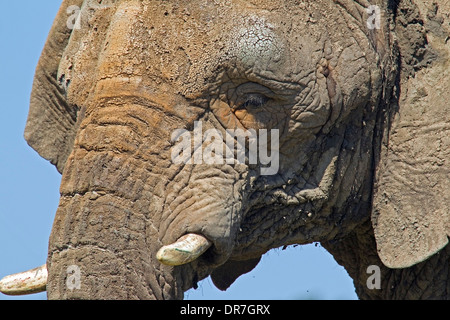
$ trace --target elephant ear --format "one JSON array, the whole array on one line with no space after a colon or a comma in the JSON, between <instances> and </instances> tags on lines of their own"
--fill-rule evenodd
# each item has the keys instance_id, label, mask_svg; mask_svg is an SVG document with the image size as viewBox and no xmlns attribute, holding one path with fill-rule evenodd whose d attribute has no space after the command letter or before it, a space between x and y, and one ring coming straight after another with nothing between
<instances>
[{"instance_id":1,"label":"elephant ear","mask_svg":"<svg viewBox=\"0 0 450 320\"><path fill-rule=\"evenodd\" d=\"M429 1L418 2L416 7L410 0L401 0L397 9L395 32L400 53L401 65L397 103L390 106L390 114L385 128L381 150L376 169L372 219L379 256L383 263L390 268L406 268L426 259L447 245L450 232L450 81L449 45L446 44L449 34L445 27L449 25L448 17L440 16L440 12L450 12L450 3L437 5Z\"/></svg>"},{"instance_id":2,"label":"elephant ear","mask_svg":"<svg viewBox=\"0 0 450 320\"><path fill-rule=\"evenodd\" d=\"M44 158L48 160L57 167L58 171L62 172L66 161L72 149L75 136L77 116L78 108L67 103L65 95L65 89L60 85L57 76L59 64L72 32L69 21L73 12L68 11L69 7L76 8L82 6L83 0L64 0L61 6L51 29L36 69L31 95L29 112L24 135L27 142L34 149Z\"/></svg>"}]
</instances>

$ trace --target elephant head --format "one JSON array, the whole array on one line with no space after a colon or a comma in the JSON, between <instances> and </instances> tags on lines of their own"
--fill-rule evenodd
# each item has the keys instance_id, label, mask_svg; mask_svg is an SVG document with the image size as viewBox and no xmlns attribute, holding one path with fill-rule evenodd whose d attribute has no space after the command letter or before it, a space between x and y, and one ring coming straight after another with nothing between
<instances>
[{"instance_id":1,"label":"elephant head","mask_svg":"<svg viewBox=\"0 0 450 320\"><path fill-rule=\"evenodd\" d=\"M349 272L361 297L401 297L401 286L368 293L361 273L370 263L382 266L385 280L391 272L402 272L431 261L429 268L448 255L449 215L450 191L449 136L450 124L448 98L449 87L447 31L436 7L425 1L418 6L411 1L228 1L114 1L64 0L37 67L25 135L27 142L62 173L61 196L49 242L47 292L50 299L179 299L200 280L210 275L217 288L227 289L240 275L254 269L263 253L280 246L321 242ZM75 266L79 272L81 286L67 288L68 270ZM77 22L70 27L68 7L80 8ZM442 297L444 291L436 288L434 296Z\"/></svg>"}]
</instances>

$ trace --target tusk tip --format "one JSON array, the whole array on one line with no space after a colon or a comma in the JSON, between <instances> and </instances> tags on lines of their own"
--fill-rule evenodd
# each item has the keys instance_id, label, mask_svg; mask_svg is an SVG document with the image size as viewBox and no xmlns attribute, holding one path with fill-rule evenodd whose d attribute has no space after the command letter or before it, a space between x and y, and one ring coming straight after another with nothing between
<instances>
[{"instance_id":1,"label":"tusk tip","mask_svg":"<svg viewBox=\"0 0 450 320\"><path fill-rule=\"evenodd\" d=\"M27 271L20 273L10 275L6 276L0 280L0 292L7 295L24 295L37 293L41 292L46 291L47 278L48 276L46 265Z\"/></svg>"},{"instance_id":2,"label":"tusk tip","mask_svg":"<svg viewBox=\"0 0 450 320\"><path fill-rule=\"evenodd\" d=\"M203 254L213 243L207 239L202 235L190 233L183 236L178 240L174 243L163 247L157 252L156 258L163 264L171 266L177 266L186 264L195 260Z\"/></svg>"}]
</instances>

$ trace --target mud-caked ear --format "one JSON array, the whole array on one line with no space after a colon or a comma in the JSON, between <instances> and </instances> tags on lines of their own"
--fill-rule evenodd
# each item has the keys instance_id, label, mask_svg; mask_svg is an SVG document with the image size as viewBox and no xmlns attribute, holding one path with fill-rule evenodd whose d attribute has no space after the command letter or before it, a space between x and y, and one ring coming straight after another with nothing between
<instances>
[{"instance_id":1,"label":"mud-caked ear","mask_svg":"<svg viewBox=\"0 0 450 320\"><path fill-rule=\"evenodd\" d=\"M68 104L65 97L65 89L60 86L57 78L58 68L60 64L61 58L68 43L73 29L73 20L76 9L81 7L83 0L64 0L60 8L49 34L35 72L35 76L31 95L29 112L24 135L27 142L34 149L44 158L48 160L57 167L58 171L62 172L66 161L72 149L77 118L78 109Z\"/></svg>"},{"instance_id":2,"label":"mud-caked ear","mask_svg":"<svg viewBox=\"0 0 450 320\"><path fill-rule=\"evenodd\" d=\"M408 267L426 259L447 245L450 232L450 58L450 48L447 42L449 32L445 29L450 20L440 12L450 12L450 3L437 5L426 1L414 3L410 0L401 0L396 9L395 28L401 63L400 79L397 88L397 101L392 103L388 109L380 157L377 162L374 191L372 219L379 256L385 265L391 268L401 268Z\"/></svg>"}]
</instances>

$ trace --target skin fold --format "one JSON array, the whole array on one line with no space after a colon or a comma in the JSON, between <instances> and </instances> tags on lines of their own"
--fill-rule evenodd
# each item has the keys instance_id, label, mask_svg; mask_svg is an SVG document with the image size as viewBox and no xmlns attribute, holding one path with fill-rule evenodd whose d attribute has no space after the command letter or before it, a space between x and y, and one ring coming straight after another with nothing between
<instances>
[{"instance_id":1,"label":"skin fold","mask_svg":"<svg viewBox=\"0 0 450 320\"><path fill-rule=\"evenodd\" d=\"M450 122L445 104L447 67L444 23L433 24L441 12L426 2L418 6L410 1L188 1L128 1L63 1L37 69L25 137L31 146L57 166L62 175L60 202L49 241L47 290L49 299L183 299L183 293L209 274L218 288L225 290L242 274L252 270L267 250L293 244L320 242L351 275L360 299L449 298L448 261L448 182L449 174L448 151ZM276 174L263 176L260 163L176 163L172 162L173 132L182 128L192 133L196 122L201 122L203 131L214 129L226 136L226 130L279 130L279 166ZM188 233L202 234L213 244L199 259L182 266L166 266L156 259L157 251ZM423 85L432 74L443 81L420 99L412 94L414 86ZM67 267L74 265L81 269L81 287L74 290L66 287ZM368 28L366 7L377 4L383 14L378 29ZM372 290L366 284L370 264L381 267L381 288ZM67 29L67 6L80 6L80 28ZM415 162L424 151L411 151L416 145L433 146L424 160ZM416 134L406 139L403 128L416 127ZM425 195L423 208L415 203L418 194ZM203 141L198 150L207 147L208 141Z\"/></svg>"}]
</instances>

